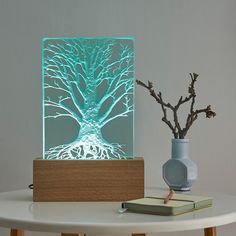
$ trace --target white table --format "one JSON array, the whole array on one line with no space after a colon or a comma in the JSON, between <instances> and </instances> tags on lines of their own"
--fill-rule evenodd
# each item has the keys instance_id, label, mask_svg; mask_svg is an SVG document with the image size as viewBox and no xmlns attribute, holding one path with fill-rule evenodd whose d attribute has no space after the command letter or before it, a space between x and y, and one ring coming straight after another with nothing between
<instances>
[{"instance_id":1,"label":"white table","mask_svg":"<svg viewBox=\"0 0 236 236\"><path fill-rule=\"evenodd\" d=\"M71 235L77 235L81 232L88 234L119 234L119 233L143 235L147 233L169 232L199 229L205 229L205 236L216 236L216 226L218 226L236 222L236 196L231 196L219 194L210 194L214 199L212 207L176 216L161 216L129 213L119 214L117 211L121 204L117 202L68 202L38 203L32 202L32 190L19 190L4 193L0 193L0 226L10 228L12 236L19 236L24 234L23 230L27 230L49 232L62 232L62 236Z\"/></svg>"}]
</instances>

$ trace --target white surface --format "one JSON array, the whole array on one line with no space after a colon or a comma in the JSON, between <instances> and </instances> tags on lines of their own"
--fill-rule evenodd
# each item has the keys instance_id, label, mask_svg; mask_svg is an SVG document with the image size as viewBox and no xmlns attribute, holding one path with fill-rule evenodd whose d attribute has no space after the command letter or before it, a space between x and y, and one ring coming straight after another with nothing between
<instances>
[{"instance_id":1,"label":"white surface","mask_svg":"<svg viewBox=\"0 0 236 236\"><path fill-rule=\"evenodd\" d=\"M63 202L57 203L36 203L32 202L32 191L28 190L19 190L0 194L0 226L11 228L22 228L26 230L53 232L62 232L75 233L82 232L95 234L134 233L146 233L169 232L197 229L228 224L236 221L236 197L227 195L211 194L214 199L213 207L200 210L178 216L172 217L150 215L129 213L119 214L117 211L120 206L120 202L79 202L67 203Z\"/></svg>"}]
</instances>

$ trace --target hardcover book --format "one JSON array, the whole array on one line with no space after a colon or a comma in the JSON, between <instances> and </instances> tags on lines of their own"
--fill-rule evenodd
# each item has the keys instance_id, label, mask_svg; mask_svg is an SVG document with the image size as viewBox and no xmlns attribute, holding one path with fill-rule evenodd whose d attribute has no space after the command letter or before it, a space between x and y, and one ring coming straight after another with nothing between
<instances>
[{"instance_id":1,"label":"hardcover book","mask_svg":"<svg viewBox=\"0 0 236 236\"><path fill-rule=\"evenodd\" d=\"M165 196L149 197L142 198L134 200L127 201L122 203L122 208L125 210L132 212L149 214L164 215L177 215L192 211L203 208L212 206L213 199L210 197L199 196L184 194L174 194L173 198L168 202L169 203L164 204Z\"/></svg>"}]
</instances>

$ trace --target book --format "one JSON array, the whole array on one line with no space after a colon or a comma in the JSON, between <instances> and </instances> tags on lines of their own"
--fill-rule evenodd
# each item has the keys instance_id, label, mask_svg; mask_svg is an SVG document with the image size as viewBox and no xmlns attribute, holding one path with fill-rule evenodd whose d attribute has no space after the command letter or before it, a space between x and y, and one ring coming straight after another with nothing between
<instances>
[{"instance_id":1,"label":"book","mask_svg":"<svg viewBox=\"0 0 236 236\"><path fill-rule=\"evenodd\" d=\"M161 196L162 195L155 197L147 197L123 202L121 206L123 210L124 211L128 210L127 211L139 213L151 214L171 216L172 215L177 215L203 208L212 206L213 199L210 197L199 196L184 194L177 194L175 193L172 198L172 199L168 201L165 205L164 201L167 197L165 195Z\"/></svg>"}]
</instances>

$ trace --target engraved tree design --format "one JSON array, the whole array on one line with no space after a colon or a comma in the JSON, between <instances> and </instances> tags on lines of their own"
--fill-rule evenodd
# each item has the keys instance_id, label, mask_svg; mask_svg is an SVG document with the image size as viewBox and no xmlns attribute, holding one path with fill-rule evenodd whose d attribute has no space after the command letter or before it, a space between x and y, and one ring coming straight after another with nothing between
<instances>
[{"instance_id":1,"label":"engraved tree design","mask_svg":"<svg viewBox=\"0 0 236 236\"><path fill-rule=\"evenodd\" d=\"M54 119L68 117L75 120L79 127L79 132L77 138L70 143L60 145L46 150L44 159L118 159L125 158L122 148L122 144L114 143L110 143L102 136L102 128L115 119L122 117L127 117L130 112L133 112L133 100L134 78L133 72L134 68L133 62L134 58L134 53L132 48L118 40L100 39L59 39L50 44L49 40L44 47L44 80L43 84L45 92L44 101L45 119ZM116 110L117 106L122 107Z\"/></svg>"}]
</instances>

